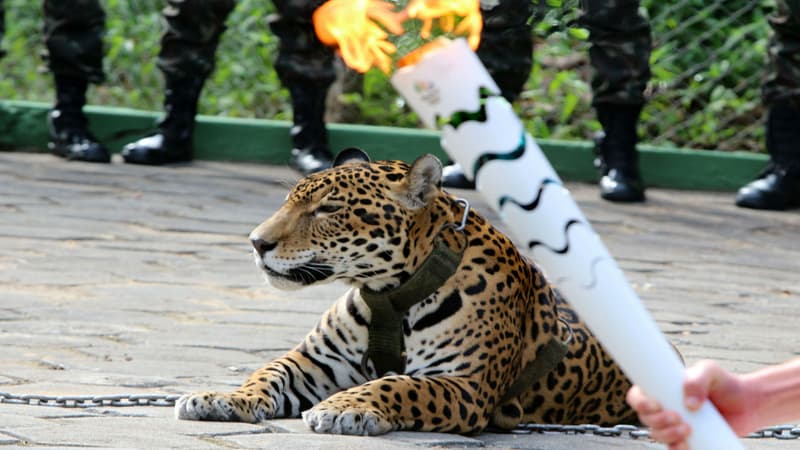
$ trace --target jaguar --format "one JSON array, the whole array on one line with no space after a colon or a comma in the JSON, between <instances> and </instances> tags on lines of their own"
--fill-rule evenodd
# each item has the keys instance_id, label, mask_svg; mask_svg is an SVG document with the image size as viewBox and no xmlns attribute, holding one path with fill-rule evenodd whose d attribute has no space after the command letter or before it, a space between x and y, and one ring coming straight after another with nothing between
<instances>
[{"instance_id":1,"label":"jaguar","mask_svg":"<svg viewBox=\"0 0 800 450\"><path fill-rule=\"evenodd\" d=\"M278 210L250 233L256 263L273 287L286 291L339 280L351 287L325 313L300 344L256 371L234 392L203 392L181 396L175 406L178 419L257 422L280 417L300 417L315 432L374 436L398 429L475 435L489 427L509 430L521 423L596 424L603 426L637 422L624 398L631 382L535 263L523 256L513 242L464 201L441 189L442 163L433 155L423 155L410 164L402 161L371 161L365 152L354 148L341 151L331 168L298 180Z\"/></svg>"}]
</instances>

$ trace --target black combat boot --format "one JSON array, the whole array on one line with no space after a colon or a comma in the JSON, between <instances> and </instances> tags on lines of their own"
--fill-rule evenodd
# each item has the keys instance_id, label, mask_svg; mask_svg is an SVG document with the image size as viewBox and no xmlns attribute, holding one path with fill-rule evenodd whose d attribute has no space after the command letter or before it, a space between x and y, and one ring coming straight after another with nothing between
<instances>
[{"instance_id":1,"label":"black combat boot","mask_svg":"<svg viewBox=\"0 0 800 450\"><path fill-rule=\"evenodd\" d=\"M60 76L56 75L55 79L56 93L56 103L54 107L47 115L50 139L47 148L53 153L68 160L106 163L110 162L110 155L108 151L88 130L88 121L83 113L82 109L86 102L86 91L89 83L83 79Z\"/></svg>"},{"instance_id":2,"label":"black combat boot","mask_svg":"<svg viewBox=\"0 0 800 450\"><path fill-rule=\"evenodd\" d=\"M121 153L125 162L134 164L155 165L191 161L193 156L193 134L198 101L204 80L198 78L174 79L167 77L164 103L165 117L157 124L157 132L125 146Z\"/></svg>"},{"instance_id":3,"label":"black combat boot","mask_svg":"<svg viewBox=\"0 0 800 450\"><path fill-rule=\"evenodd\" d=\"M290 92L293 109L293 126L290 133L293 145L289 160L289 166L305 175L321 171L331 167L333 157L328 145L328 138L324 118L327 86L323 87L311 82L295 80L288 86Z\"/></svg>"},{"instance_id":4,"label":"black combat boot","mask_svg":"<svg viewBox=\"0 0 800 450\"><path fill-rule=\"evenodd\" d=\"M748 208L770 210L782 210L800 206L800 109L791 99L777 100L769 109L766 125L766 146L770 156L770 163L757 179L739 189L735 202L737 206Z\"/></svg>"},{"instance_id":5,"label":"black combat boot","mask_svg":"<svg viewBox=\"0 0 800 450\"><path fill-rule=\"evenodd\" d=\"M442 176L442 187L464 189L475 189L475 183L467 178L460 164L450 161L443 167Z\"/></svg>"},{"instance_id":6,"label":"black combat boot","mask_svg":"<svg viewBox=\"0 0 800 450\"><path fill-rule=\"evenodd\" d=\"M638 154L636 149L637 135L636 129L642 104L627 105L623 104L596 104L595 109L604 131L595 138L595 151L596 157L594 163L601 174L600 187L600 194L603 199L616 202L641 202L645 200L644 187L640 174L638 164Z\"/></svg>"}]
</instances>

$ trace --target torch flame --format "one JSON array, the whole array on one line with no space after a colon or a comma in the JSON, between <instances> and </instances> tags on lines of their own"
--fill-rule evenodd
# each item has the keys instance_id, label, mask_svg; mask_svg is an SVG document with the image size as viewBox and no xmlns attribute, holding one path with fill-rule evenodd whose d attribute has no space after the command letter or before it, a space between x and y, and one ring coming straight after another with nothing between
<instances>
[{"instance_id":1,"label":"torch flame","mask_svg":"<svg viewBox=\"0 0 800 450\"><path fill-rule=\"evenodd\" d=\"M382 0L329 0L317 9L312 17L317 35L324 44L338 48L342 58L347 65L360 72L365 72L372 67L377 67L385 73L390 73L393 55L397 50L396 46L388 40L389 34L400 35L404 33L403 23L410 19L420 20L422 24L420 36L425 39L430 37L434 22L438 22L440 28L445 32L460 35L468 35L467 42L473 50L479 45L482 20L480 13L479 0L411 0L406 9L397 12L393 3ZM419 59L422 49L418 49L413 60ZM461 21L456 25L456 16L461 17Z\"/></svg>"},{"instance_id":2,"label":"torch flame","mask_svg":"<svg viewBox=\"0 0 800 450\"><path fill-rule=\"evenodd\" d=\"M477 49L480 39L480 34L482 27L482 20L478 0L411 0L406 9L409 17L421 20L423 24L420 32L420 37L429 39L434 20L439 20L439 25L443 31L460 35L468 35L467 41L472 50ZM462 19L456 28L455 21L455 16L460 16Z\"/></svg>"},{"instance_id":3,"label":"torch flame","mask_svg":"<svg viewBox=\"0 0 800 450\"><path fill-rule=\"evenodd\" d=\"M388 2L372 0L330 0L318 8L313 15L315 30L321 42L330 46L337 46L345 63L359 72L365 72L375 65L388 74L391 64L391 56L396 50L396 46L387 40L388 34L376 22L382 24L386 29L395 34L401 34L403 31L401 15L393 11L394 5Z\"/></svg>"}]
</instances>

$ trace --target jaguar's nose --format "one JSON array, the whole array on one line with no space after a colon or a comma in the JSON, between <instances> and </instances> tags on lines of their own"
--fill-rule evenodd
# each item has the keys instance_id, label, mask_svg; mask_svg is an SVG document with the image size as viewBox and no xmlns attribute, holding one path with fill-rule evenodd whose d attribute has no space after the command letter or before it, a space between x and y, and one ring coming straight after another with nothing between
<instances>
[{"instance_id":1,"label":"jaguar's nose","mask_svg":"<svg viewBox=\"0 0 800 450\"><path fill-rule=\"evenodd\" d=\"M277 246L277 242L271 242L264 240L260 238L251 238L251 242L254 248L259 255L262 256L267 252L273 249Z\"/></svg>"}]
</instances>

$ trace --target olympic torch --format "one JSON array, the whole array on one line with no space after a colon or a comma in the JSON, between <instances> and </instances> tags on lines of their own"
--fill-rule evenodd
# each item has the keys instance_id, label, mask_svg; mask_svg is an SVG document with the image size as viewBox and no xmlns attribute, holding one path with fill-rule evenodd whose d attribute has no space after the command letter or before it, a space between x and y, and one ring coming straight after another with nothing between
<instances>
[{"instance_id":1,"label":"olympic torch","mask_svg":"<svg viewBox=\"0 0 800 450\"><path fill-rule=\"evenodd\" d=\"M422 34L429 32L432 21L438 20L442 30L471 35L469 41L439 38L416 50L400 60L391 82L427 127L441 130L441 145L450 157L462 167L468 177L475 180L477 190L507 225L513 237L547 273L629 377L668 409L677 410L697 431L690 436L690 447L695 450L742 449L741 443L713 406L708 401L699 412L689 412L682 404L683 365L630 285L619 267L578 207L539 147L526 130L474 52L480 30L478 0L412 0L403 11L393 11L394 6L386 2L365 0L331 0L318 9L313 21L323 42L340 47L343 59L352 67L364 68L363 59L369 59L387 73L394 46L387 42L385 29L396 34L402 27L400 22L411 19L422 20ZM351 62L354 54L363 57L358 63ZM456 26L453 15L464 18Z\"/></svg>"}]
</instances>

